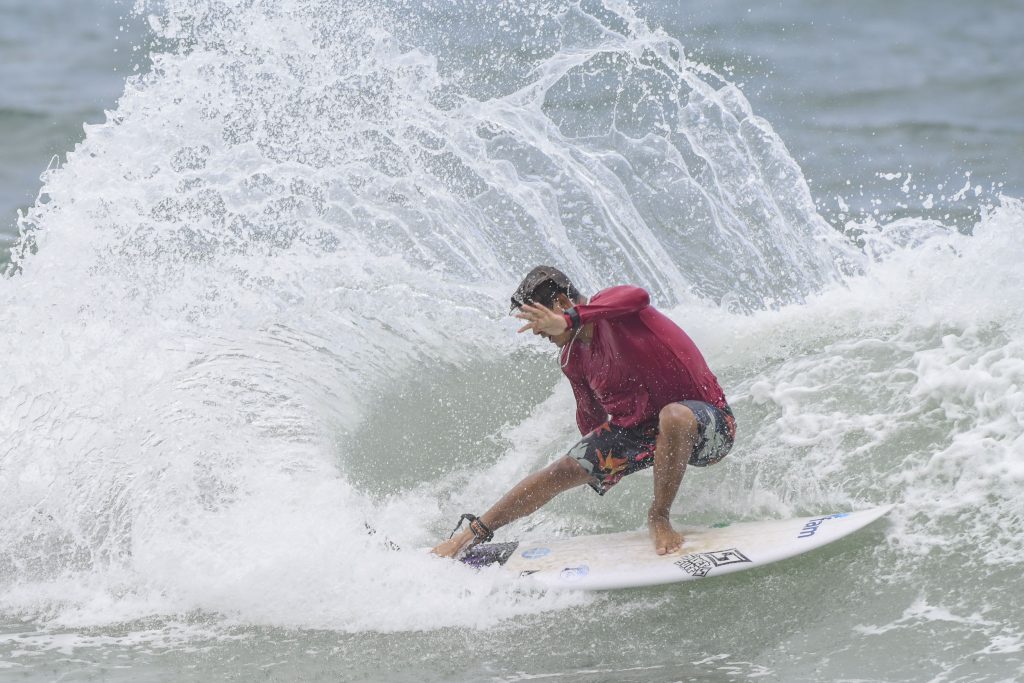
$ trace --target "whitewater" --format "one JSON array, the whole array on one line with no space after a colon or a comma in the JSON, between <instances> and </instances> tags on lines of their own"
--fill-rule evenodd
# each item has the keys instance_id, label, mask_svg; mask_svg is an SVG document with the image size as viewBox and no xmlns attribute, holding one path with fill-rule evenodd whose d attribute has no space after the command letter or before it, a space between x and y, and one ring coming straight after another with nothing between
<instances>
[{"instance_id":1,"label":"whitewater","mask_svg":"<svg viewBox=\"0 0 1024 683\"><path fill-rule=\"evenodd\" d=\"M1001 188L962 175L942 188L917 189L907 169L888 177L900 211L883 216L852 194L825 211L786 144L731 75L626 2L451 3L167 0L135 5L152 36L149 69L128 78L116 104L61 161L46 168L36 203L22 213L0 299L0 677L206 680L263 675L275 680L736 680L1007 681L1024 668L1024 316L1024 202ZM680 586L598 594L535 591L424 554L464 512L481 512L519 478L557 457L576 440L573 399L548 346L518 336L506 301L521 276L537 263L558 263L588 293L623 282L641 285L701 346L735 410L741 433L733 453L716 468L687 473L674 513L694 524L782 517L899 503L887 520L827 550L761 570ZM506 539L638 529L650 499L651 476L640 473L603 499L580 489L500 532Z\"/></svg>"}]
</instances>

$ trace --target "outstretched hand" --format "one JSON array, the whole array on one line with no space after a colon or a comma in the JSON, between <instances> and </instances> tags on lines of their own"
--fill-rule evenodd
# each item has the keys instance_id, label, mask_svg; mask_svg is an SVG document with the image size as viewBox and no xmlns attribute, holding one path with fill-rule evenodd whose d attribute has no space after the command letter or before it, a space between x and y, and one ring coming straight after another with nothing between
<instances>
[{"instance_id":1,"label":"outstretched hand","mask_svg":"<svg viewBox=\"0 0 1024 683\"><path fill-rule=\"evenodd\" d=\"M566 331L568 325L563 314L538 304L525 303L520 308L520 312L515 317L528 322L519 329L519 334L531 329L534 334L544 334L554 337Z\"/></svg>"}]
</instances>

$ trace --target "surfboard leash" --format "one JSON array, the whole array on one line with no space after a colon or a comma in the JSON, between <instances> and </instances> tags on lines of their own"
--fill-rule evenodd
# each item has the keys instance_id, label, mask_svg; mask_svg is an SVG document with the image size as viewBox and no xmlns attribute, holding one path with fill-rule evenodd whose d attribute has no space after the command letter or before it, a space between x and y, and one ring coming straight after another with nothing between
<instances>
[{"instance_id":1,"label":"surfboard leash","mask_svg":"<svg viewBox=\"0 0 1024 683\"><path fill-rule=\"evenodd\" d=\"M470 546L488 542L493 539L494 534L476 515L465 513L460 516L458 523L448 538L453 538L455 533L459 530L464 522L469 521L469 528L472 532L474 536L474 543Z\"/></svg>"}]
</instances>

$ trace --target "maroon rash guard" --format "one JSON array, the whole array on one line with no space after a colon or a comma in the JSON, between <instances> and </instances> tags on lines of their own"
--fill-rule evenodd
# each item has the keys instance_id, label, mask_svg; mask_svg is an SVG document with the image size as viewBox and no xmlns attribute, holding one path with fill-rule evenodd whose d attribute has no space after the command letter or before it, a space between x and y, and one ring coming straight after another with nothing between
<instances>
[{"instance_id":1,"label":"maroon rash guard","mask_svg":"<svg viewBox=\"0 0 1024 683\"><path fill-rule=\"evenodd\" d=\"M570 380L577 404L577 421L581 434L585 435L608 421L619 427L632 428L657 420L660 410L668 404L685 400L700 400L723 410L727 405L723 391L696 346L687 334L667 317L649 305L649 294L640 287L624 285L609 288L595 294L589 303L576 306L581 326L593 322L593 336L588 344L578 340L563 347L560 357L564 373ZM566 315L567 323L571 326L572 320Z\"/></svg>"}]
</instances>

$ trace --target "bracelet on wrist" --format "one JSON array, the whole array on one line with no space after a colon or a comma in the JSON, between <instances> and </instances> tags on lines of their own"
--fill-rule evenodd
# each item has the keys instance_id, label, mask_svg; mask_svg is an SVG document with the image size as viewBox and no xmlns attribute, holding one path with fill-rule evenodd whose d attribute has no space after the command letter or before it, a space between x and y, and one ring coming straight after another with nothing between
<instances>
[{"instance_id":1,"label":"bracelet on wrist","mask_svg":"<svg viewBox=\"0 0 1024 683\"><path fill-rule=\"evenodd\" d=\"M574 306L565 311L565 316L571 330L576 331L581 325L581 321L579 313Z\"/></svg>"}]
</instances>

